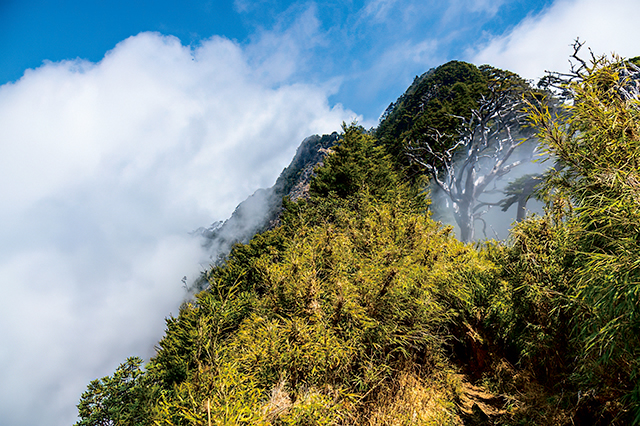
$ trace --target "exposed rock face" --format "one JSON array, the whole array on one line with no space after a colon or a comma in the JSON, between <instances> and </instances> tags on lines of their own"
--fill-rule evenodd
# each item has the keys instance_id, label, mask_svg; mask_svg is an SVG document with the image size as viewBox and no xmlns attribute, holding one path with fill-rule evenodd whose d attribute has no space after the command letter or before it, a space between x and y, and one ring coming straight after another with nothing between
<instances>
[{"instance_id":1,"label":"exposed rock face","mask_svg":"<svg viewBox=\"0 0 640 426\"><path fill-rule=\"evenodd\" d=\"M238 205L231 217L223 222L216 222L208 228L200 228L194 232L201 234L206 240L206 246L210 249L211 257L214 263L222 263L235 243L246 243L256 234L277 226L282 208L282 197L288 197L293 201L308 197L310 181L314 174L315 168L321 164L324 157L340 137L335 132L330 135L319 136L315 135L306 138L298 148L296 154L288 167L284 169L272 188L258 190L244 201Z\"/></svg>"},{"instance_id":2,"label":"exposed rock face","mask_svg":"<svg viewBox=\"0 0 640 426\"><path fill-rule=\"evenodd\" d=\"M302 198L308 197L309 184L314 174L315 168L322 164L323 159L340 137L335 132L330 135L325 135L321 137L317 135L310 136L304 140L298 148L296 154L288 167L283 171L273 187L271 188L280 199L280 206L282 197L288 196L293 201Z\"/></svg>"}]
</instances>

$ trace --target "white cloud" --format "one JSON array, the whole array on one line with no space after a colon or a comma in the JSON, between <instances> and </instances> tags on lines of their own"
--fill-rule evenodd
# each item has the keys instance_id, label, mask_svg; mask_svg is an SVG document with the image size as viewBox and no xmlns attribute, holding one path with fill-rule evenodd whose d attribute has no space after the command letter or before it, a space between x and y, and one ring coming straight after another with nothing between
<instances>
[{"instance_id":1,"label":"white cloud","mask_svg":"<svg viewBox=\"0 0 640 426\"><path fill-rule=\"evenodd\" d=\"M250 12L262 5L267 4L269 0L234 0L234 8L237 12L242 13Z\"/></svg>"},{"instance_id":2,"label":"white cloud","mask_svg":"<svg viewBox=\"0 0 640 426\"><path fill-rule=\"evenodd\" d=\"M259 187L270 186L291 159L299 142L309 134L332 132L354 114L328 105L326 88L286 82L289 73L265 73L251 51L223 38L213 38L194 49L181 45L178 39L144 32L121 42L97 64L77 60L48 64L27 72L20 81L0 87L0 242L0 378L0 417L3 425L68 425L74 421L76 401L90 380L108 374L129 355L149 356L164 329L163 318L177 311L182 296L181 277L196 277L206 256L188 231L229 216L235 205ZM288 49L295 60L296 48L290 43L279 52ZM263 45L268 49L277 44L272 40Z\"/></svg>"},{"instance_id":3,"label":"white cloud","mask_svg":"<svg viewBox=\"0 0 640 426\"><path fill-rule=\"evenodd\" d=\"M496 15L500 9L508 0L451 0L446 3L440 24L445 26L448 32L455 33L455 26L459 26L463 22L470 26L477 25ZM474 23L467 21L470 18L476 21Z\"/></svg>"},{"instance_id":4,"label":"white cloud","mask_svg":"<svg viewBox=\"0 0 640 426\"><path fill-rule=\"evenodd\" d=\"M304 71L307 65L308 56L315 47L326 42L320 30L320 22L317 17L317 7L312 3L297 15L299 8L292 6L289 11L281 16L279 24L273 30L262 30L254 35L254 43L247 47L247 52L251 59L251 66L262 79L269 82L281 81L290 78L297 72ZM295 17L290 24L283 19L293 13Z\"/></svg>"},{"instance_id":5,"label":"white cloud","mask_svg":"<svg viewBox=\"0 0 640 426\"><path fill-rule=\"evenodd\" d=\"M573 51L571 45L577 36L598 55L614 53L628 57L638 56L640 52L637 41L640 37L640 28L637 24L637 18L640 14L640 3L635 0L558 0L554 4L537 15L528 17L508 33L496 38L478 50L469 52L469 56L474 63L487 63L514 71L527 78L536 80L544 75L546 70L565 72L569 70L568 58Z\"/></svg>"},{"instance_id":6,"label":"white cloud","mask_svg":"<svg viewBox=\"0 0 640 426\"><path fill-rule=\"evenodd\" d=\"M388 81L399 74L409 80L413 77L410 70L417 69L424 70L423 72L429 69L431 64L438 62L438 40L434 39L428 39L418 42L404 41L393 45L385 50L371 67L366 72L366 77L363 78L363 84L374 88L388 84Z\"/></svg>"},{"instance_id":7,"label":"white cloud","mask_svg":"<svg viewBox=\"0 0 640 426\"><path fill-rule=\"evenodd\" d=\"M502 6L507 0L466 0L461 3L470 11L473 12L481 12L489 14L491 16L495 15Z\"/></svg>"},{"instance_id":8,"label":"white cloud","mask_svg":"<svg viewBox=\"0 0 640 426\"><path fill-rule=\"evenodd\" d=\"M364 17L373 19L376 22L384 22L386 19L388 14L393 7L397 4L399 0L372 0L365 5L362 10Z\"/></svg>"}]
</instances>

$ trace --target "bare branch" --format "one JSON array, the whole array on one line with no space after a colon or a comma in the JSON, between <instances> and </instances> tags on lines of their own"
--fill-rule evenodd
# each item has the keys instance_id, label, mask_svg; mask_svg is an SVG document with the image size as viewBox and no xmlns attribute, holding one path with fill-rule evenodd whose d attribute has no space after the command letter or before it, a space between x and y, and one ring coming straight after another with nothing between
<instances>
[{"instance_id":1,"label":"bare branch","mask_svg":"<svg viewBox=\"0 0 640 426\"><path fill-rule=\"evenodd\" d=\"M491 182L496 187L495 180L508 173L523 162L522 160L511 161L511 157L515 150L524 143L531 140L531 136L517 138L515 134L522 133L526 123L522 86L514 86L507 74L492 81L488 88L488 92L479 99L477 108L471 111L470 117L458 117L461 121L460 133L456 139L453 135L444 135L436 129L430 129L425 135L424 139L411 142L407 148L407 154L413 163L422 167L432 176L434 183L451 199L455 218L462 231L461 239L469 241L473 238L473 222L477 220L493 206L500 203L489 203L478 200L479 195L486 193ZM441 152L436 152L432 146L440 146L453 139L457 141Z\"/></svg>"}]
</instances>

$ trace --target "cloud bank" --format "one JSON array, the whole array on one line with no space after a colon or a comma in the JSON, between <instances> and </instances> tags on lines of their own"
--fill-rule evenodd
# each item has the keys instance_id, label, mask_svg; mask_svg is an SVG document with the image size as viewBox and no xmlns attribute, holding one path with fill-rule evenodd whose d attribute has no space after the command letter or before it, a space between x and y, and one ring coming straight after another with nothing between
<instances>
[{"instance_id":1,"label":"cloud bank","mask_svg":"<svg viewBox=\"0 0 640 426\"><path fill-rule=\"evenodd\" d=\"M229 216L236 204L258 188L272 185L305 136L337 130L341 122L353 119L355 114L328 103L329 88L286 82L292 67L282 70L228 39L213 37L195 48L184 46L176 38L143 32L120 43L97 64L79 60L50 63L26 72L18 82L0 87L0 242L0 378L0 417L3 425L69 425L75 421L77 399L90 380L109 374L129 355L149 357L164 328L163 318L177 311L183 295L181 277L195 278L207 260L198 240L188 235L191 230Z\"/></svg>"},{"instance_id":2,"label":"cloud bank","mask_svg":"<svg viewBox=\"0 0 640 426\"><path fill-rule=\"evenodd\" d=\"M640 55L640 48L637 41L640 37L640 28L637 24L637 18L640 14L640 3L635 0L559 0L538 14L526 18L508 33L494 38L486 46L468 52L472 62L480 64L486 63L515 72L525 77L536 81L545 74L546 70L564 72L569 70L568 58L573 52L571 45L577 37L586 42L584 56L588 58L586 47L590 47L596 55L610 54L614 52L625 57L632 57Z\"/></svg>"}]
</instances>

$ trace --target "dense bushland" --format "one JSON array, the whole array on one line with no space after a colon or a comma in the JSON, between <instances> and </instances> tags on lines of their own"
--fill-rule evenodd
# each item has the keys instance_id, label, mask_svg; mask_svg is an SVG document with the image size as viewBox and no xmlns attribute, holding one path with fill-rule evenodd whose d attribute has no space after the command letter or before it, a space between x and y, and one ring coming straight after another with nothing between
<instances>
[{"instance_id":1,"label":"dense bushland","mask_svg":"<svg viewBox=\"0 0 640 426\"><path fill-rule=\"evenodd\" d=\"M423 182L397 165L403 149L399 139L422 126L408 94L388 114L398 120L378 130L378 139L355 125L344 126L342 139L314 178L309 199L286 203L279 226L235 247L224 266L214 267L202 277L209 286L181 308L179 316L167 319L167 329L155 356L143 369L139 359L129 359L111 376L92 382L79 402L80 425L122 424L159 425L252 424L295 425L526 424L631 424L640 422L640 280L640 147L638 70L622 60L602 58L584 66L562 88L572 97L559 114L539 98L529 99L530 115L556 164L540 190L548 205L544 216L531 216L514 226L509 241L470 245L457 241L449 228L431 220ZM474 96L482 92L483 72L457 63L414 82L412 91L428 91L423 81L432 81L441 105L474 107ZM461 409L465 378L495 394L501 409L473 417ZM460 75L470 77L466 87L446 78ZM437 126L437 117L423 126ZM456 126L442 117L445 126Z\"/></svg>"}]
</instances>

